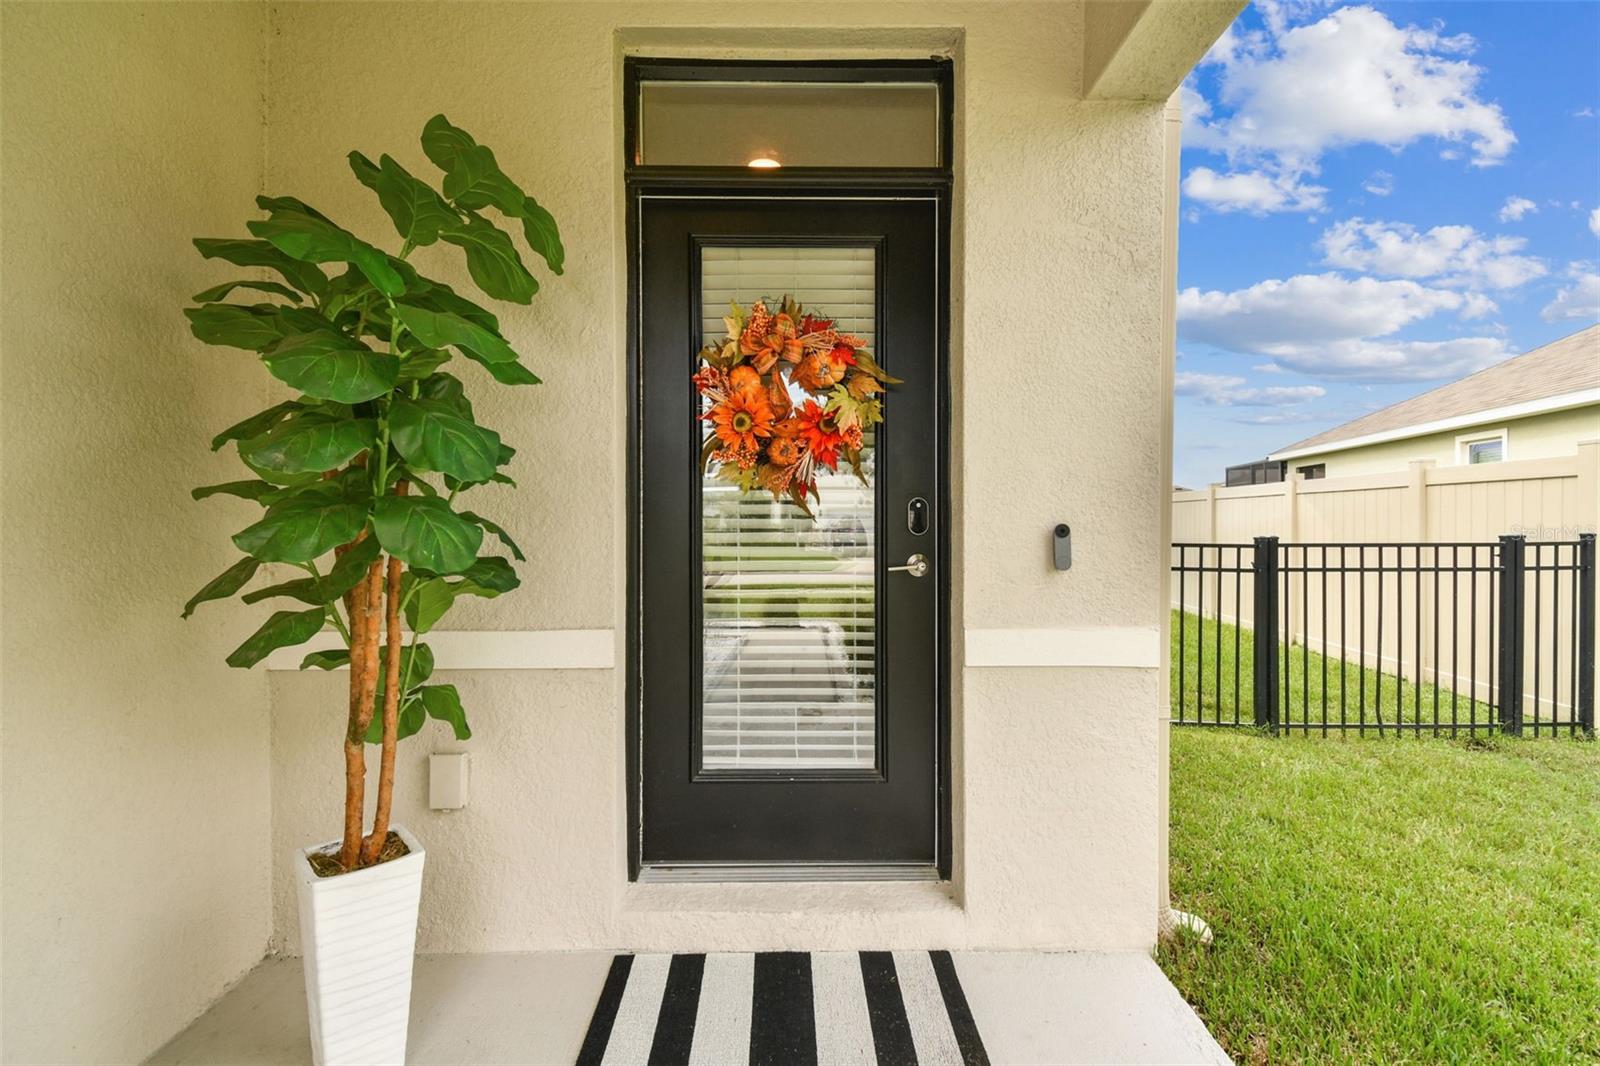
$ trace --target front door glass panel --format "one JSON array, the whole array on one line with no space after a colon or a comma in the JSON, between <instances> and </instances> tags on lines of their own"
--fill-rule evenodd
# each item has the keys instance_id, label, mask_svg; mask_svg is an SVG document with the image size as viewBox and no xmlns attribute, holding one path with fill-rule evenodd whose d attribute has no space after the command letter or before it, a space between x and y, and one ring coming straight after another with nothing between
<instances>
[{"instance_id":1,"label":"front door glass panel","mask_svg":"<svg viewBox=\"0 0 1600 1066\"><path fill-rule=\"evenodd\" d=\"M875 450L870 434L863 449L864 486L842 462L840 472L819 475L815 521L766 493L743 493L712 470L701 477L701 771L873 770L877 763L877 636ZM731 299L747 309L758 299L775 309L785 294L876 348L875 248L739 244L700 248L700 343L721 342ZM798 405L809 397L795 385L792 398Z\"/></svg>"}]
</instances>

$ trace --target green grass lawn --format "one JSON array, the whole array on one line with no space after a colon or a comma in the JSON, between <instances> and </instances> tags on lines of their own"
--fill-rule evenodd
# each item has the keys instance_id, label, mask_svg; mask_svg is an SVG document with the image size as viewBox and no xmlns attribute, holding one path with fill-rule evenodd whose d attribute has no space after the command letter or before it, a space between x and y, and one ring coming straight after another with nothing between
<instances>
[{"instance_id":1,"label":"green grass lawn","mask_svg":"<svg viewBox=\"0 0 1600 1066\"><path fill-rule=\"evenodd\" d=\"M1600 1062L1600 744L1579 740L1437 740L1270 738L1251 731L1174 729L1172 735L1170 870L1173 905L1208 920L1216 937L1209 947L1186 935L1160 948L1160 964L1233 1058L1243 1062Z\"/></svg>"},{"instance_id":2,"label":"green grass lawn","mask_svg":"<svg viewBox=\"0 0 1600 1066\"><path fill-rule=\"evenodd\" d=\"M1442 732L1455 721L1462 727L1476 720L1480 734L1498 723L1497 712L1491 706L1447 686L1415 685L1412 681L1313 651L1299 644L1290 646L1287 667L1280 661L1280 684L1288 699L1287 715L1280 708L1280 722L1297 726L1307 722L1319 728L1325 712L1329 723L1341 721L1341 700L1345 720L1354 724L1364 720L1370 726L1421 722L1430 733L1436 716ZM1172 672L1171 693L1173 719L1179 719L1180 699L1185 720L1238 720L1248 725L1254 721L1253 682L1254 645L1250 628L1239 630L1232 625L1173 611L1171 625ZM1478 678L1488 680L1488 664L1479 659ZM1234 645L1236 632L1240 640L1236 673ZM1460 659L1461 674L1467 674L1467 659Z\"/></svg>"}]
</instances>

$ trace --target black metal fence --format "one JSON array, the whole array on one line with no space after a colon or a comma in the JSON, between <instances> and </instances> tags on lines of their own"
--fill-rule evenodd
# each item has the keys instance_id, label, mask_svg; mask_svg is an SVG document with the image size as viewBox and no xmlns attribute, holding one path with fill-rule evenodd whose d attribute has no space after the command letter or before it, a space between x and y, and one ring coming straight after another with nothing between
<instances>
[{"instance_id":1,"label":"black metal fence","mask_svg":"<svg viewBox=\"0 0 1600 1066\"><path fill-rule=\"evenodd\" d=\"M1175 724L1217 727L1256 726L1278 733L1329 734L1344 731L1456 736L1495 731L1521 735L1593 735L1596 643L1596 535L1583 533L1576 541L1529 542L1522 536L1502 536L1495 542L1425 543L1282 543L1275 537L1257 537L1252 544L1173 543L1172 717Z\"/></svg>"}]
</instances>

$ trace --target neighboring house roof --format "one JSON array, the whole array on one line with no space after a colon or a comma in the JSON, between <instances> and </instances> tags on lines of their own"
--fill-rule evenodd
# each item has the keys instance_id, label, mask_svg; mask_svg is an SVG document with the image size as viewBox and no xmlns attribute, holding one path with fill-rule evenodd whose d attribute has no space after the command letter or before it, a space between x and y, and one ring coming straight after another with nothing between
<instances>
[{"instance_id":1,"label":"neighboring house roof","mask_svg":"<svg viewBox=\"0 0 1600 1066\"><path fill-rule=\"evenodd\" d=\"M1476 373L1292 444L1271 454L1272 459L1289 459L1486 423L1600 402L1600 325L1595 325L1522 355L1512 357Z\"/></svg>"}]
</instances>

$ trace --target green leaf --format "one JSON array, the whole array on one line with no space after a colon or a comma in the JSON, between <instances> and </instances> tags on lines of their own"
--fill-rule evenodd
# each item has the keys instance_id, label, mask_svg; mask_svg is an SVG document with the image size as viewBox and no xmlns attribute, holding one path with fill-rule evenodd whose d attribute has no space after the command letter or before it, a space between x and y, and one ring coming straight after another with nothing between
<instances>
[{"instance_id":1,"label":"green leaf","mask_svg":"<svg viewBox=\"0 0 1600 1066\"><path fill-rule=\"evenodd\" d=\"M515 183L501 171L492 150L483 145L471 144L460 149L454 156L454 162L443 183L444 195L461 208L478 209L493 206L508 216L519 217L525 195Z\"/></svg>"},{"instance_id":2,"label":"green leaf","mask_svg":"<svg viewBox=\"0 0 1600 1066\"><path fill-rule=\"evenodd\" d=\"M420 247L437 241L440 227L458 222L460 217L433 188L413 176L388 154L381 156L381 165L376 165L358 152L351 152L349 158L352 169L360 181L377 193L381 205L393 221L400 237Z\"/></svg>"},{"instance_id":3,"label":"green leaf","mask_svg":"<svg viewBox=\"0 0 1600 1066\"><path fill-rule=\"evenodd\" d=\"M331 319L310 308L280 306L275 309L276 318L280 324L280 333L285 336L292 334L335 330Z\"/></svg>"},{"instance_id":4,"label":"green leaf","mask_svg":"<svg viewBox=\"0 0 1600 1066\"><path fill-rule=\"evenodd\" d=\"M302 412L276 425L270 431L240 443L240 453L251 465L283 473L319 472L337 468L375 445L377 422L370 419L340 419L310 412Z\"/></svg>"},{"instance_id":5,"label":"green leaf","mask_svg":"<svg viewBox=\"0 0 1600 1066\"><path fill-rule=\"evenodd\" d=\"M233 595L253 577L259 566L259 561L248 556L239 560L205 585L185 604L182 615L185 619L191 616L198 605L204 602L227 598Z\"/></svg>"},{"instance_id":6,"label":"green leaf","mask_svg":"<svg viewBox=\"0 0 1600 1066\"><path fill-rule=\"evenodd\" d=\"M494 598L519 586L520 580L507 560L500 557L491 556L480 558L460 576L464 579L453 586L456 595L467 594L488 598Z\"/></svg>"},{"instance_id":7,"label":"green leaf","mask_svg":"<svg viewBox=\"0 0 1600 1066\"><path fill-rule=\"evenodd\" d=\"M401 648L400 659L400 674L404 689L397 730L397 739L402 740L417 732L426 720L418 695L418 686L430 677L434 668L433 653L428 645L419 643ZM386 661L387 646L380 651L378 676L374 699L374 711L373 720L365 736L366 742L376 744L382 742L382 710L387 680L383 665Z\"/></svg>"},{"instance_id":8,"label":"green leaf","mask_svg":"<svg viewBox=\"0 0 1600 1066\"><path fill-rule=\"evenodd\" d=\"M439 372L420 382L418 394L419 398L438 402L461 416L470 420L474 417L471 402L466 398L462 382L449 373Z\"/></svg>"},{"instance_id":9,"label":"green leaf","mask_svg":"<svg viewBox=\"0 0 1600 1066\"><path fill-rule=\"evenodd\" d=\"M309 652L302 660L299 669L303 670L313 667L325 670L330 670L349 665L349 650L344 648L338 648Z\"/></svg>"},{"instance_id":10,"label":"green leaf","mask_svg":"<svg viewBox=\"0 0 1600 1066\"><path fill-rule=\"evenodd\" d=\"M430 646L425 643L415 642L411 644L401 648L400 671L403 686L409 691L430 678L435 668L435 658ZM382 696L382 670L380 674L378 696Z\"/></svg>"},{"instance_id":11,"label":"green leaf","mask_svg":"<svg viewBox=\"0 0 1600 1066\"><path fill-rule=\"evenodd\" d=\"M411 695L406 700L400 712L397 724L397 739L404 739L418 732L426 722L425 709L419 696Z\"/></svg>"},{"instance_id":12,"label":"green leaf","mask_svg":"<svg viewBox=\"0 0 1600 1066\"><path fill-rule=\"evenodd\" d=\"M429 631L448 610L454 601L455 591L449 583L438 577L431 577L418 581L412 594L405 607L406 620L412 631L419 634Z\"/></svg>"},{"instance_id":13,"label":"green leaf","mask_svg":"<svg viewBox=\"0 0 1600 1066\"><path fill-rule=\"evenodd\" d=\"M421 294L407 297L408 303L434 310L452 313L468 320L500 336L498 319L491 311L457 294L448 286L442 283L435 283L432 288Z\"/></svg>"},{"instance_id":14,"label":"green leaf","mask_svg":"<svg viewBox=\"0 0 1600 1066\"><path fill-rule=\"evenodd\" d=\"M252 466L249 461L241 458L241 462L260 478L277 486L282 490L279 497L275 497L268 502L276 502L282 495L317 482L321 479L318 473L283 474L263 468Z\"/></svg>"},{"instance_id":15,"label":"green leaf","mask_svg":"<svg viewBox=\"0 0 1600 1066\"><path fill-rule=\"evenodd\" d=\"M406 352L401 359L399 377L400 382L425 379L431 375L441 366L449 362L452 356L448 350L429 348L417 348Z\"/></svg>"},{"instance_id":16,"label":"green leaf","mask_svg":"<svg viewBox=\"0 0 1600 1066\"><path fill-rule=\"evenodd\" d=\"M211 448L214 452L230 441L241 440L256 436L270 428L290 413L301 409L302 405L296 401L284 401L251 416L222 431L212 439Z\"/></svg>"},{"instance_id":17,"label":"green leaf","mask_svg":"<svg viewBox=\"0 0 1600 1066\"><path fill-rule=\"evenodd\" d=\"M422 145L430 160L446 172L444 195L462 208L476 209L492 205L509 217L522 219L524 234L531 248L545 259L551 270L558 275L563 271L564 251L554 217L504 173L490 149L477 143L469 134L452 124L441 114L430 119L423 131Z\"/></svg>"},{"instance_id":18,"label":"green leaf","mask_svg":"<svg viewBox=\"0 0 1600 1066\"><path fill-rule=\"evenodd\" d=\"M482 363L487 371L500 383L508 385L533 385L542 384L541 379L519 362L500 362L498 363Z\"/></svg>"},{"instance_id":19,"label":"green leaf","mask_svg":"<svg viewBox=\"0 0 1600 1066\"><path fill-rule=\"evenodd\" d=\"M285 597L295 599L308 604L319 605L331 602L338 597L325 595L322 584L316 579L308 577L281 583L256 590L242 597L243 603L252 604L269 598Z\"/></svg>"},{"instance_id":20,"label":"green leaf","mask_svg":"<svg viewBox=\"0 0 1600 1066\"><path fill-rule=\"evenodd\" d=\"M199 238L192 242L205 258L219 258L238 266L260 266L277 270L293 287L318 298L327 293L329 285L327 276L315 266L290 257L266 241L228 238Z\"/></svg>"},{"instance_id":21,"label":"green leaf","mask_svg":"<svg viewBox=\"0 0 1600 1066\"><path fill-rule=\"evenodd\" d=\"M466 569L475 561L483 534L482 530L451 510L444 500L434 497L383 496L376 501L373 514L374 530L383 548L407 564L439 573L455 573Z\"/></svg>"},{"instance_id":22,"label":"green leaf","mask_svg":"<svg viewBox=\"0 0 1600 1066\"><path fill-rule=\"evenodd\" d=\"M419 691L420 699L429 716L433 718L450 724L458 741L470 740L471 733L458 692L454 685L441 685L423 686Z\"/></svg>"},{"instance_id":23,"label":"green leaf","mask_svg":"<svg viewBox=\"0 0 1600 1066\"><path fill-rule=\"evenodd\" d=\"M464 249L469 272L476 283L488 296L523 304L530 303L538 288L537 282L525 267L510 238L502 231L476 214L469 212L467 223L441 228L440 238Z\"/></svg>"},{"instance_id":24,"label":"green leaf","mask_svg":"<svg viewBox=\"0 0 1600 1066\"><path fill-rule=\"evenodd\" d=\"M517 361L517 354L504 339L494 332L453 313L435 311L401 302L394 306L395 317L424 344L433 348L454 347L484 363Z\"/></svg>"},{"instance_id":25,"label":"green leaf","mask_svg":"<svg viewBox=\"0 0 1600 1066\"><path fill-rule=\"evenodd\" d=\"M248 288L285 297L297 304L302 302L302 296L294 290L274 282L238 280L221 284L205 290L193 296L192 300L197 303L212 303L224 300L235 288Z\"/></svg>"},{"instance_id":26,"label":"green leaf","mask_svg":"<svg viewBox=\"0 0 1600 1066\"><path fill-rule=\"evenodd\" d=\"M397 741L406 739L420 730L426 719L419 695L412 694L403 698L398 709L396 737ZM374 713L364 738L365 742L371 744L382 744L382 706L381 693L384 680L380 669L379 676L379 698L375 699Z\"/></svg>"},{"instance_id":27,"label":"green leaf","mask_svg":"<svg viewBox=\"0 0 1600 1066\"><path fill-rule=\"evenodd\" d=\"M495 535L507 549L511 551L514 558L519 562L526 561L525 555L501 526L475 513L463 511L461 517L481 527L485 530Z\"/></svg>"},{"instance_id":28,"label":"green leaf","mask_svg":"<svg viewBox=\"0 0 1600 1066\"><path fill-rule=\"evenodd\" d=\"M359 151L353 150L347 154L347 161L352 171L360 182L367 187L376 191L380 167Z\"/></svg>"},{"instance_id":29,"label":"green leaf","mask_svg":"<svg viewBox=\"0 0 1600 1066\"><path fill-rule=\"evenodd\" d=\"M270 506L265 517L235 535L233 541L242 551L263 561L310 562L337 546L352 541L365 526L367 513L366 502L351 495L346 486L338 482L317 482Z\"/></svg>"},{"instance_id":30,"label":"green leaf","mask_svg":"<svg viewBox=\"0 0 1600 1066\"><path fill-rule=\"evenodd\" d=\"M392 443L413 467L425 471L436 471L471 481L487 480L495 471L500 441L497 433L479 426L456 413L451 407L437 401L398 399L390 407L389 422Z\"/></svg>"},{"instance_id":31,"label":"green leaf","mask_svg":"<svg viewBox=\"0 0 1600 1066\"><path fill-rule=\"evenodd\" d=\"M459 168L460 157L476 145L476 141L465 131L455 126L442 114L437 114L426 122L421 138L421 144L426 155L434 164L447 173Z\"/></svg>"},{"instance_id":32,"label":"green leaf","mask_svg":"<svg viewBox=\"0 0 1600 1066\"><path fill-rule=\"evenodd\" d=\"M199 308L185 308L184 313L189 320L191 331L198 339L209 344L259 351L279 340L283 334L273 310L229 304L208 304Z\"/></svg>"},{"instance_id":33,"label":"green leaf","mask_svg":"<svg viewBox=\"0 0 1600 1066\"><path fill-rule=\"evenodd\" d=\"M271 197L263 195L255 196L255 202L260 209L269 213L285 211L308 215L318 220L326 222L332 221L326 215L297 198L289 196Z\"/></svg>"},{"instance_id":34,"label":"green leaf","mask_svg":"<svg viewBox=\"0 0 1600 1066\"><path fill-rule=\"evenodd\" d=\"M266 498L279 491L278 487L262 480L244 480L199 487L191 490L192 499L199 500L218 495L226 495L256 501Z\"/></svg>"},{"instance_id":35,"label":"green leaf","mask_svg":"<svg viewBox=\"0 0 1600 1066\"><path fill-rule=\"evenodd\" d=\"M339 558L328 574L318 578L303 578L251 592L244 602L251 603L276 596L286 596L314 604L330 603L340 598L360 581L380 554L381 550L376 540L369 536L357 542Z\"/></svg>"},{"instance_id":36,"label":"green leaf","mask_svg":"<svg viewBox=\"0 0 1600 1066\"><path fill-rule=\"evenodd\" d=\"M399 377L399 358L388 354L376 352L342 334L324 330L285 337L263 354L264 361L274 376L313 397L351 403L372 399L393 389Z\"/></svg>"},{"instance_id":37,"label":"green leaf","mask_svg":"<svg viewBox=\"0 0 1600 1066\"><path fill-rule=\"evenodd\" d=\"M396 296L405 292L405 281L383 252L320 216L288 208L273 210L270 219L247 222L250 232L297 260L313 263L334 261L352 263L383 295Z\"/></svg>"},{"instance_id":38,"label":"green leaf","mask_svg":"<svg viewBox=\"0 0 1600 1066\"><path fill-rule=\"evenodd\" d=\"M381 553L381 547L374 537L369 536L355 543L341 556L323 580L328 590L339 596L353 588L370 569Z\"/></svg>"},{"instance_id":39,"label":"green leaf","mask_svg":"<svg viewBox=\"0 0 1600 1066\"><path fill-rule=\"evenodd\" d=\"M303 612L277 611L250 637L225 659L230 666L245 668L255 665L277 648L301 644L313 638L321 631L325 617L324 608L317 607Z\"/></svg>"},{"instance_id":40,"label":"green leaf","mask_svg":"<svg viewBox=\"0 0 1600 1066\"><path fill-rule=\"evenodd\" d=\"M426 722L426 715L420 696L415 689L403 697L398 711L396 737L397 741L404 740L417 733ZM381 700L379 701L365 737L367 743L382 744Z\"/></svg>"},{"instance_id":41,"label":"green leaf","mask_svg":"<svg viewBox=\"0 0 1600 1066\"><path fill-rule=\"evenodd\" d=\"M558 276L563 273L564 261L564 249L554 217L531 197L524 197L521 213L524 225L524 236L533 251L543 257L551 271Z\"/></svg>"}]
</instances>

